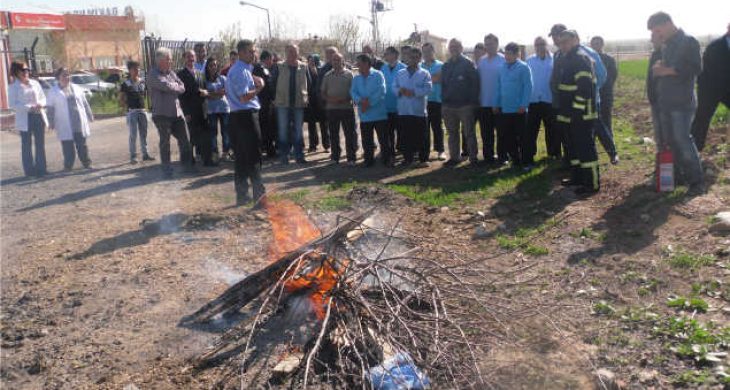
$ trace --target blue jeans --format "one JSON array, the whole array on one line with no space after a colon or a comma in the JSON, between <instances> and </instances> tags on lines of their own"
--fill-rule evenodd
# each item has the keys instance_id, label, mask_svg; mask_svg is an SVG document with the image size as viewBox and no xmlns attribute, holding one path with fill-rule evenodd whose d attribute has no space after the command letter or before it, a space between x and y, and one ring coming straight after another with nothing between
<instances>
[{"instance_id":1,"label":"blue jeans","mask_svg":"<svg viewBox=\"0 0 730 390\"><path fill-rule=\"evenodd\" d=\"M136 146L137 136L139 133L140 144L142 156L148 156L147 141L147 137L148 121L146 112L142 111L131 111L127 113L127 123L129 130L129 150L131 158L136 158Z\"/></svg>"},{"instance_id":2,"label":"blue jeans","mask_svg":"<svg viewBox=\"0 0 730 390\"><path fill-rule=\"evenodd\" d=\"M294 152L294 156L297 161L304 160L303 120L304 112L304 108L277 107L278 141L280 159L288 161L289 155L293 146Z\"/></svg>"},{"instance_id":3,"label":"blue jeans","mask_svg":"<svg viewBox=\"0 0 730 390\"><path fill-rule=\"evenodd\" d=\"M28 113L28 131L20 131L21 141L21 153L23 169L26 176L42 176L46 174L45 138L45 124L41 115L34 113ZM33 152L33 146L35 146L35 159Z\"/></svg>"},{"instance_id":4,"label":"blue jeans","mask_svg":"<svg viewBox=\"0 0 730 390\"><path fill-rule=\"evenodd\" d=\"M677 167L679 178L685 183L691 186L703 184L704 179L704 175L699 154L691 134L691 126L694 115L694 109L680 110L653 110L655 124L655 128L659 151L663 148L663 144L667 144L673 153L675 165ZM656 122L658 119L658 126Z\"/></svg>"},{"instance_id":5,"label":"blue jeans","mask_svg":"<svg viewBox=\"0 0 730 390\"><path fill-rule=\"evenodd\" d=\"M218 144L217 140L219 123L220 125L220 130L222 141L222 150L223 154L229 153L231 146L228 129L229 117L229 113L208 113L208 123L212 137L211 140L212 150L214 153L218 153Z\"/></svg>"}]
</instances>

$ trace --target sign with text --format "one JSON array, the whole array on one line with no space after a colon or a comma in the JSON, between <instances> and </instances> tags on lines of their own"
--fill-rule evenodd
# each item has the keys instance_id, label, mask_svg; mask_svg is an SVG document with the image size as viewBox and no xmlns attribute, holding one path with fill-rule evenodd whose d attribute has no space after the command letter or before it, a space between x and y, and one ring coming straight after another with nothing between
<instances>
[{"instance_id":1,"label":"sign with text","mask_svg":"<svg viewBox=\"0 0 730 390\"><path fill-rule=\"evenodd\" d=\"M63 15L42 14L28 13L22 13L10 12L11 28L16 29L36 29L59 30L65 30L65 21Z\"/></svg>"}]
</instances>

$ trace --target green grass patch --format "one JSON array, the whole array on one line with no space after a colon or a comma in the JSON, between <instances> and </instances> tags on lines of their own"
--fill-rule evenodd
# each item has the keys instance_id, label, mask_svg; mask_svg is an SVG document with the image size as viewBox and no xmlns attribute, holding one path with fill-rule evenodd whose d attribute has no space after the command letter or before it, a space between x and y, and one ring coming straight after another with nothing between
<instances>
[{"instance_id":1,"label":"green grass patch","mask_svg":"<svg viewBox=\"0 0 730 390\"><path fill-rule=\"evenodd\" d=\"M648 71L648 58L646 59L629 60L619 61L618 66L618 71L619 77L623 77L633 79L638 79L642 80L646 79Z\"/></svg>"},{"instance_id":2,"label":"green grass patch","mask_svg":"<svg viewBox=\"0 0 730 390\"><path fill-rule=\"evenodd\" d=\"M680 252L671 255L667 260L668 264L674 269L689 270L696 270L702 267L713 265L718 260L712 255L699 255L686 252Z\"/></svg>"},{"instance_id":3,"label":"green grass patch","mask_svg":"<svg viewBox=\"0 0 730 390\"><path fill-rule=\"evenodd\" d=\"M596 303L595 303L592 308L592 313L595 315L604 316L608 316L612 315L616 312L615 308L605 301L600 301Z\"/></svg>"},{"instance_id":4,"label":"green grass patch","mask_svg":"<svg viewBox=\"0 0 730 390\"><path fill-rule=\"evenodd\" d=\"M708 311L709 305L704 299L695 296L693 297L687 297L679 296L668 299L667 304L669 307L674 308L679 310L692 311L696 311L704 313Z\"/></svg>"},{"instance_id":5,"label":"green grass patch","mask_svg":"<svg viewBox=\"0 0 730 390\"><path fill-rule=\"evenodd\" d=\"M497 242L500 248L510 250L520 249L526 254L534 256L541 256L549 254L549 249L535 244L533 239L548 229L557 225L558 221L553 218L534 228L521 228L516 231L514 235L499 234L496 238Z\"/></svg>"},{"instance_id":6,"label":"green grass patch","mask_svg":"<svg viewBox=\"0 0 730 390\"><path fill-rule=\"evenodd\" d=\"M314 203L314 206L322 211L329 212L341 210L348 208L351 204L350 201L343 196L333 195L329 195L321 198Z\"/></svg>"}]
</instances>

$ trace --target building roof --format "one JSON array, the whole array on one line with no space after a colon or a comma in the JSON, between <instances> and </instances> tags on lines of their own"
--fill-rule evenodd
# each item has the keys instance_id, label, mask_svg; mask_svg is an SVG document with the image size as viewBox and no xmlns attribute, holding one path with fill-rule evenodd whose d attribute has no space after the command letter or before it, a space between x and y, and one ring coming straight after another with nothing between
<instances>
[{"instance_id":1,"label":"building roof","mask_svg":"<svg viewBox=\"0 0 730 390\"><path fill-rule=\"evenodd\" d=\"M429 30L424 30L418 33L423 37L427 37L426 38L432 41L447 42L448 40L449 39L445 38L432 34Z\"/></svg>"},{"instance_id":2,"label":"building roof","mask_svg":"<svg viewBox=\"0 0 730 390\"><path fill-rule=\"evenodd\" d=\"M139 31L144 29L144 22L138 21L133 18L125 16L88 15L65 14L66 31L87 31L130 30Z\"/></svg>"}]
</instances>

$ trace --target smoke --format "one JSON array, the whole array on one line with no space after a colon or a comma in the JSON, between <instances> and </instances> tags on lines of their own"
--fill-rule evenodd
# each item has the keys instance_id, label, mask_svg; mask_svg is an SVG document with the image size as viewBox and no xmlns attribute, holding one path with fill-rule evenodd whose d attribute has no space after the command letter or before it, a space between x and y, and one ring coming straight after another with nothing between
<instances>
[{"instance_id":1,"label":"smoke","mask_svg":"<svg viewBox=\"0 0 730 390\"><path fill-rule=\"evenodd\" d=\"M225 283L230 286L244 279L248 274L244 272L236 271L210 257L204 258L203 267L204 271L211 279Z\"/></svg>"}]
</instances>

